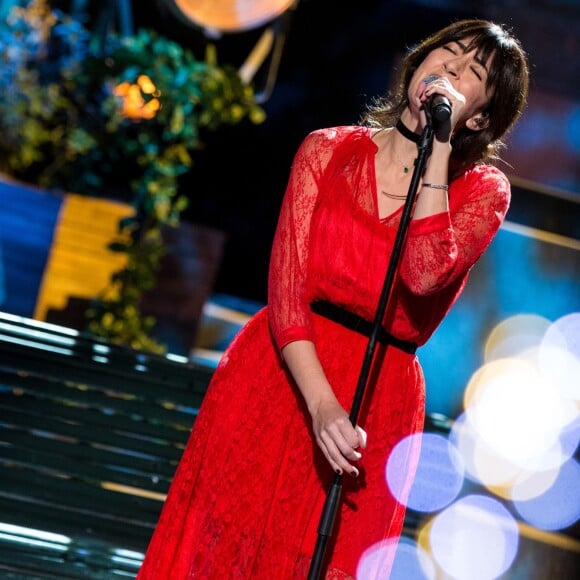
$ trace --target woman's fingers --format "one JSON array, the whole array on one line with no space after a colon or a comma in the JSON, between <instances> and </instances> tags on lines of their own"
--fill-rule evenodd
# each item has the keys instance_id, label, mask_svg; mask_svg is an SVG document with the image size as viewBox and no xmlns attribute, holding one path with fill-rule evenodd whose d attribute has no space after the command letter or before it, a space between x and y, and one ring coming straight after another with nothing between
<instances>
[{"instance_id":1,"label":"woman's fingers","mask_svg":"<svg viewBox=\"0 0 580 580\"><path fill-rule=\"evenodd\" d=\"M339 474L346 473L354 477L358 477L359 473L358 469L348 461L335 442L327 433L321 434L320 446L324 454L334 471Z\"/></svg>"},{"instance_id":2,"label":"woman's fingers","mask_svg":"<svg viewBox=\"0 0 580 580\"><path fill-rule=\"evenodd\" d=\"M313 426L317 443L321 449L332 468L339 473L345 472L358 477L359 471L351 462L359 461L362 456L360 451L366 447L366 432L359 426L353 427L346 412L336 399L332 398L324 401L320 404L313 415Z\"/></svg>"},{"instance_id":3,"label":"woman's fingers","mask_svg":"<svg viewBox=\"0 0 580 580\"><path fill-rule=\"evenodd\" d=\"M346 472L355 477L359 475L359 470L349 462L361 460L362 455L357 449L364 449L366 442L366 435L362 429L354 429L346 416L337 419L321 430L319 437L319 444L329 462L335 471Z\"/></svg>"},{"instance_id":4,"label":"woman's fingers","mask_svg":"<svg viewBox=\"0 0 580 580\"><path fill-rule=\"evenodd\" d=\"M360 447L363 449L365 449L367 445L367 433L358 424L355 428L359 441Z\"/></svg>"}]
</instances>

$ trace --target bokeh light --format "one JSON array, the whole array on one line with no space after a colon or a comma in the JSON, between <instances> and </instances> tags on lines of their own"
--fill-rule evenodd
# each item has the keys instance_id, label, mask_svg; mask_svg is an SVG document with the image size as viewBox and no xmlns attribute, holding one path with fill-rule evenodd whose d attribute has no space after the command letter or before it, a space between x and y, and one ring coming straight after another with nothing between
<instances>
[{"instance_id":1,"label":"bokeh light","mask_svg":"<svg viewBox=\"0 0 580 580\"><path fill-rule=\"evenodd\" d=\"M412 539L402 536L398 542L391 540L380 542L373 546L364 553L357 568L356 580L432 580L436 579L435 566L429 555Z\"/></svg>"},{"instance_id":2,"label":"bokeh light","mask_svg":"<svg viewBox=\"0 0 580 580\"><path fill-rule=\"evenodd\" d=\"M536 468L541 468L541 458L550 453L554 445L559 444L559 436L562 428L572 420L571 410L559 397L554 395L551 385L532 363L525 360L512 358L493 361L483 366L474 374L467 387L465 395L465 412L477 433L494 451L498 455L523 468L529 468L531 464Z\"/></svg>"},{"instance_id":3,"label":"bokeh light","mask_svg":"<svg viewBox=\"0 0 580 580\"><path fill-rule=\"evenodd\" d=\"M551 323L542 317L533 315L518 315L505 320L492 331L485 347L485 364L472 375L464 394L464 412L453 424L449 437L463 459L466 477L481 484L498 497L512 501L520 517L530 524L544 530L561 530L574 524L580 517L580 466L574 458L580 441L580 313L571 313Z\"/></svg>"},{"instance_id":4,"label":"bokeh light","mask_svg":"<svg viewBox=\"0 0 580 580\"><path fill-rule=\"evenodd\" d=\"M543 343L564 349L580 359L580 313L571 313L560 318L550 325L544 336Z\"/></svg>"},{"instance_id":5,"label":"bokeh light","mask_svg":"<svg viewBox=\"0 0 580 580\"><path fill-rule=\"evenodd\" d=\"M470 495L460 499L437 515L431 523L429 539L434 559L445 572L454 578L474 580L491 580L503 574L511 565L516 555L519 541L518 529L514 518L500 502L492 498L480 495Z\"/></svg>"},{"instance_id":6,"label":"bokeh light","mask_svg":"<svg viewBox=\"0 0 580 580\"><path fill-rule=\"evenodd\" d=\"M522 518L535 527L546 530L559 530L564 529L575 523L580 517L580 466L577 461L572 459L564 464L559 471L558 476L552 485L542 495L526 501L515 501L513 505Z\"/></svg>"},{"instance_id":7,"label":"bokeh light","mask_svg":"<svg viewBox=\"0 0 580 580\"><path fill-rule=\"evenodd\" d=\"M400 502L417 511L430 512L442 509L456 498L461 488L464 478L464 469L463 462L459 453L455 447L447 438L437 434L426 433L410 435L399 442L390 454L386 468L386 477L389 488L394 497ZM419 444L421 448L416 473L409 493L407 498L408 478L408 458L412 452Z\"/></svg>"},{"instance_id":8,"label":"bokeh light","mask_svg":"<svg viewBox=\"0 0 580 580\"><path fill-rule=\"evenodd\" d=\"M563 478L559 468L573 457L580 441L580 415L578 409L580 401L580 313L571 313L552 323L541 316L524 314L505 319L493 329L485 346L485 364L472 375L464 394L464 414L459 417L451 430L450 439L456 446L464 461L467 477L481 483L498 496L518 502L529 502L535 498L544 497Z\"/></svg>"},{"instance_id":9,"label":"bokeh light","mask_svg":"<svg viewBox=\"0 0 580 580\"><path fill-rule=\"evenodd\" d=\"M471 376L464 393L464 412L454 421L448 438L430 432L405 438L394 449L386 465L387 484L395 497L411 509L421 512L439 512L419 529L418 544L408 540L402 543L397 551L392 543L379 543L366 553L359 567L359 579L382 578L434 578L441 574L457 579L484 580L499 578L514 562L519 542L518 527L514 517L499 500L510 501L519 516L528 524L547 531L566 529L580 519L580 465L574 458L580 439L580 314L574 313L552 323L541 316L521 315L505 320L493 330L485 346L485 364ZM465 477L485 486L493 495L471 495L458 499ZM408 468L418 456L416 476L409 489Z\"/></svg>"},{"instance_id":10,"label":"bokeh light","mask_svg":"<svg viewBox=\"0 0 580 580\"><path fill-rule=\"evenodd\" d=\"M539 346L539 351L537 358L539 367L543 373L551 379L561 396L569 398L576 403L580 402L580 313L573 313L560 318L549 326Z\"/></svg>"},{"instance_id":11,"label":"bokeh light","mask_svg":"<svg viewBox=\"0 0 580 580\"><path fill-rule=\"evenodd\" d=\"M113 94L121 99L121 111L123 116L133 120L152 119L162 107L159 98L161 94L148 75L139 75L135 83L123 82L114 87ZM144 99L144 94L148 99Z\"/></svg>"},{"instance_id":12,"label":"bokeh light","mask_svg":"<svg viewBox=\"0 0 580 580\"><path fill-rule=\"evenodd\" d=\"M549 381L553 385L554 395L570 401L576 403L580 402L580 359L567 350L543 344L529 354L535 356L533 359L539 370Z\"/></svg>"},{"instance_id":13,"label":"bokeh light","mask_svg":"<svg viewBox=\"0 0 580 580\"><path fill-rule=\"evenodd\" d=\"M518 356L527 349L538 345L541 341L550 325L550 321L543 317L533 314L521 314L507 318L499 323L492 331L489 335L484 347L484 361L489 362L503 358Z\"/></svg>"},{"instance_id":14,"label":"bokeh light","mask_svg":"<svg viewBox=\"0 0 580 580\"><path fill-rule=\"evenodd\" d=\"M496 489L490 488L497 495L513 501L525 501L539 496L547 491L554 484L559 474L560 466L551 469L535 470L521 470L513 481L510 482L508 486L504 486Z\"/></svg>"}]
</instances>

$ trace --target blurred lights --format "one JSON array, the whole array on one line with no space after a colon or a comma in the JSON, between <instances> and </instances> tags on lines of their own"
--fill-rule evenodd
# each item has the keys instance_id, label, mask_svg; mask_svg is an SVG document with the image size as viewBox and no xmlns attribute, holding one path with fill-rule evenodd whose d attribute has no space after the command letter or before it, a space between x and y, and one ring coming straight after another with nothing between
<instances>
[{"instance_id":1,"label":"blurred lights","mask_svg":"<svg viewBox=\"0 0 580 580\"><path fill-rule=\"evenodd\" d=\"M580 357L580 313L572 313L562 317L551 324L544 335L543 342L556 347L564 348L577 357Z\"/></svg>"},{"instance_id":2,"label":"blurred lights","mask_svg":"<svg viewBox=\"0 0 580 580\"><path fill-rule=\"evenodd\" d=\"M479 437L499 456L510 461L521 468L527 468L531 464L539 468L543 457L548 455L558 443L560 431L571 419L570 410L559 397L555 396L549 382L538 372L537 367L525 360L512 358L488 363L476 372L468 385L465 395L465 407L468 420Z\"/></svg>"},{"instance_id":3,"label":"blurred lights","mask_svg":"<svg viewBox=\"0 0 580 580\"><path fill-rule=\"evenodd\" d=\"M542 372L551 378L561 395L572 398L577 404L580 400L580 313L573 313L560 318L548 328L539 346L538 364Z\"/></svg>"},{"instance_id":4,"label":"blurred lights","mask_svg":"<svg viewBox=\"0 0 580 580\"><path fill-rule=\"evenodd\" d=\"M520 502L527 502L549 493L561 477L561 468L573 456L580 440L580 420L578 410L580 399L580 314L570 314L552 323L540 317L528 315L519 315L502 322L492 332L486 344L485 353L486 364L473 375L466 389L464 399L465 413L456 422L449 437L456 445L465 462L468 476L486 486L498 496Z\"/></svg>"},{"instance_id":5,"label":"blurred lights","mask_svg":"<svg viewBox=\"0 0 580 580\"><path fill-rule=\"evenodd\" d=\"M431 512L442 509L456 498L461 488L464 477L464 467L460 454L448 439L440 435L426 433L424 434L417 433L407 437L397 444L390 455L387 463L386 476L389 488L394 497L400 502L417 511L426 512ZM410 491L408 491L409 457L421 447L416 473Z\"/></svg>"},{"instance_id":6,"label":"blurred lights","mask_svg":"<svg viewBox=\"0 0 580 580\"><path fill-rule=\"evenodd\" d=\"M394 447L386 467L387 484L396 499L417 512L437 512L418 529L418 545L403 537L399 543L382 542L367 550L358 566L357 580L449 577L458 579L483 580L498 578L508 570L516 557L519 539L519 524L501 501L509 500L513 512L536 529L554 531L568 528L580 519L580 464L574 457L580 441L580 313L573 313L552 322L540 316L518 315L503 321L493 329L485 345L483 366L474 373L465 390L464 411L452 425L448 438L429 433L407 437ZM468 495L458 499L465 477L487 488L491 495ZM417 457L417 472L411 488L405 476Z\"/></svg>"},{"instance_id":7,"label":"blurred lights","mask_svg":"<svg viewBox=\"0 0 580 580\"><path fill-rule=\"evenodd\" d=\"M165 355L165 359L180 363L188 363L189 361L188 357L185 356L169 353Z\"/></svg>"},{"instance_id":8,"label":"blurred lights","mask_svg":"<svg viewBox=\"0 0 580 580\"><path fill-rule=\"evenodd\" d=\"M429 554L422 549L415 541L407 538L401 538L396 553L391 572L390 580L406 580L410 579L419 580L434 580L436 577L436 568Z\"/></svg>"},{"instance_id":9,"label":"blurred lights","mask_svg":"<svg viewBox=\"0 0 580 580\"><path fill-rule=\"evenodd\" d=\"M538 345L544 335L550 324L549 320L537 315L521 314L509 318L501 322L493 329L488 338L484 347L484 360L487 362L511 356L516 356L525 351L526 348Z\"/></svg>"},{"instance_id":10,"label":"blurred lights","mask_svg":"<svg viewBox=\"0 0 580 580\"><path fill-rule=\"evenodd\" d=\"M132 84L125 81L116 86L113 91L114 95L122 99L122 115L130 119L136 120L151 119L156 115L161 106L159 98L161 94L152 81L147 75L140 75L137 79L136 83ZM148 98L147 100L143 99L145 94Z\"/></svg>"},{"instance_id":11,"label":"blurred lights","mask_svg":"<svg viewBox=\"0 0 580 580\"><path fill-rule=\"evenodd\" d=\"M554 483L541 495L525 501L515 501L514 505L517 511L523 519L538 528L546 530L560 530L570 526L580 519L580 495L578 491L580 487L580 464L574 460L570 460L562 466Z\"/></svg>"},{"instance_id":12,"label":"blurred lights","mask_svg":"<svg viewBox=\"0 0 580 580\"><path fill-rule=\"evenodd\" d=\"M390 540L380 542L368 549L362 557L357 568L356 580L434 580L436 576L435 566L429 555L414 541L402 536L398 542Z\"/></svg>"},{"instance_id":13,"label":"blurred lights","mask_svg":"<svg viewBox=\"0 0 580 580\"><path fill-rule=\"evenodd\" d=\"M445 572L455 578L474 580L484 580L496 578L506 571L511 565L517 552L519 538L517 524L509 512L495 499L479 495L471 495L460 499L437 515L431 523L429 534L429 541L434 559Z\"/></svg>"},{"instance_id":14,"label":"blurred lights","mask_svg":"<svg viewBox=\"0 0 580 580\"><path fill-rule=\"evenodd\" d=\"M14 525L8 523L0 522L0 540L19 544L23 544L40 548L51 549L59 552L66 551L71 543L71 539L63 535L41 530Z\"/></svg>"},{"instance_id":15,"label":"blurred lights","mask_svg":"<svg viewBox=\"0 0 580 580\"><path fill-rule=\"evenodd\" d=\"M396 541L388 541L388 540L374 545L367 549L361 558L357 567L356 576L357 580L389 580L392 565L397 547Z\"/></svg>"},{"instance_id":16,"label":"blurred lights","mask_svg":"<svg viewBox=\"0 0 580 580\"><path fill-rule=\"evenodd\" d=\"M264 24L277 17L289 8L295 0L166 0L177 7L183 15L199 26L203 27L207 32L211 32L216 36L223 32L235 32L253 29Z\"/></svg>"}]
</instances>

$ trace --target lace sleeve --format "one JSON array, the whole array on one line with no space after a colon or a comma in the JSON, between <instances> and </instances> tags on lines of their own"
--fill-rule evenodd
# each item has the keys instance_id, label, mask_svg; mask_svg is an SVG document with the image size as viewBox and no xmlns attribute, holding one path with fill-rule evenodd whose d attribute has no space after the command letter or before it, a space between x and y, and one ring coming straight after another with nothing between
<instances>
[{"instance_id":1,"label":"lace sleeve","mask_svg":"<svg viewBox=\"0 0 580 580\"><path fill-rule=\"evenodd\" d=\"M313 340L310 319L310 312L306 281L309 246L310 221L319 195L319 185L324 164L322 160L330 154L331 144L321 129L308 135L299 148L294 159L278 222L271 253L268 283L268 299L270 327L278 348L282 349L288 343L299 339Z\"/></svg>"},{"instance_id":2,"label":"lace sleeve","mask_svg":"<svg viewBox=\"0 0 580 580\"><path fill-rule=\"evenodd\" d=\"M450 284L469 270L483 253L500 227L509 206L510 196L510 185L505 175L499 170L490 166L477 166L452 183L450 190L450 212L412 221L409 230L403 259L401 263L400 276L407 287L416 295L426 295L436 291Z\"/></svg>"}]
</instances>

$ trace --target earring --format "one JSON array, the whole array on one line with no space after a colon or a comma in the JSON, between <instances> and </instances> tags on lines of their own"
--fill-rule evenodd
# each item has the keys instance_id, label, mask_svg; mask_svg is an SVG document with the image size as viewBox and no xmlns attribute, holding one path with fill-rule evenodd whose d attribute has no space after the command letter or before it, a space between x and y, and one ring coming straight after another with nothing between
<instances>
[{"instance_id":1,"label":"earring","mask_svg":"<svg viewBox=\"0 0 580 580\"><path fill-rule=\"evenodd\" d=\"M475 121L478 127L486 127L488 123L489 119L489 114L487 113L482 113L482 115L481 116L476 118Z\"/></svg>"}]
</instances>

